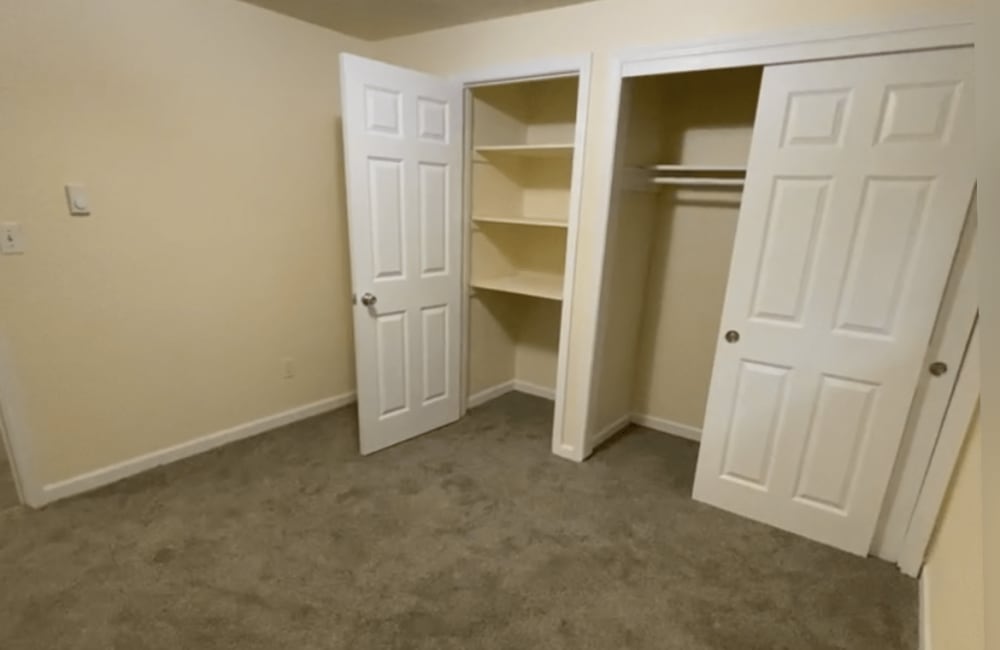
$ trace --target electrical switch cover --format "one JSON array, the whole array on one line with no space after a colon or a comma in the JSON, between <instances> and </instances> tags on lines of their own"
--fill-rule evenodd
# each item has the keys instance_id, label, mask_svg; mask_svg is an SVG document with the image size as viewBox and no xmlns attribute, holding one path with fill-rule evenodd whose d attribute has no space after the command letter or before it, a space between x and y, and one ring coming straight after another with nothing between
<instances>
[{"instance_id":1,"label":"electrical switch cover","mask_svg":"<svg viewBox=\"0 0 1000 650\"><path fill-rule=\"evenodd\" d=\"M24 242L20 224L15 222L0 223L0 253L7 255L24 253Z\"/></svg>"}]
</instances>

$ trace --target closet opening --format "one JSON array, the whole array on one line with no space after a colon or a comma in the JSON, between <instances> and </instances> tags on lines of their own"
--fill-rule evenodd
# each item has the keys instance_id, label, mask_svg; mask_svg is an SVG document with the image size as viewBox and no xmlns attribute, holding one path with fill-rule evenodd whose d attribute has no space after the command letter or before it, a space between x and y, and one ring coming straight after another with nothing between
<instances>
[{"instance_id":1,"label":"closet opening","mask_svg":"<svg viewBox=\"0 0 1000 650\"><path fill-rule=\"evenodd\" d=\"M471 184L467 208L467 261L468 294L467 391L469 407L513 389L554 400L556 388L574 164L579 81L577 75L471 87L468 92L466 171Z\"/></svg>"},{"instance_id":2,"label":"closet opening","mask_svg":"<svg viewBox=\"0 0 1000 650\"><path fill-rule=\"evenodd\" d=\"M604 431L627 414L637 423L697 440L703 424L763 70L760 66L629 78L623 81L612 212L609 226L606 271L603 289L604 319L600 334L593 406L597 431Z\"/></svg>"}]
</instances>

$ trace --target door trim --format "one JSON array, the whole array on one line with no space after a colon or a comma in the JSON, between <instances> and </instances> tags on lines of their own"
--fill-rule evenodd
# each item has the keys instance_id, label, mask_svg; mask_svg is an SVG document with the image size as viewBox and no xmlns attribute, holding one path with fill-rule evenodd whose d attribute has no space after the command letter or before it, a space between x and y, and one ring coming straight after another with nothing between
<instances>
[{"instance_id":1,"label":"door trim","mask_svg":"<svg viewBox=\"0 0 1000 650\"><path fill-rule=\"evenodd\" d=\"M621 75L629 77L699 70L750 66L858 56L915 50L970 46L974 44L974 19L968 11L923 13L888 21L873 21L863 24L833 25L814 28L786 30L731 39L695 41L673 46L632 48L619 53Z\"/></svg>"},{"instance_id":2,"label":"door trim","mask_svg":"<svg viewBox=\"0 0 1000 650\"><path fill-rule=\"evenodd\" d=\"M505 65L474 71L468 71L452 77L463 84L465 92L465 116L464 177L466 185L464 204L465 227L463 233L464 268L462 305L463 309L463 355L460 412L464 414L470 405L468 390L469 333L468 322L469 276L469 234L471 209L468 187L470 179L470 163L468 157L471 124L469 95L473 87L572 76L578 77L577 105L574 138L574 151L571 176L570 203L566 241L566 251L556 379L554 421L552 435L552 450L554 454L573 460L582 461L584 457L583 438L570 435L565 430L566 397L568 380L570 328L578 253L580 214L581 216L583 171L586 149L586 131L590 93L591 59L589 55L549 59Z\"/></svg>"}]
</instances>

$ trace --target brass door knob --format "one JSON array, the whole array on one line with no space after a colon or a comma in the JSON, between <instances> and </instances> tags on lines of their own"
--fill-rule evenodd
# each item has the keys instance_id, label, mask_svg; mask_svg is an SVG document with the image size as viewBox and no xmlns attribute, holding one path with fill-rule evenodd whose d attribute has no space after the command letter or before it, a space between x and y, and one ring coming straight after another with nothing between
<instances>
[{"instance_id":1,"label":"brass door knob","mask_svg":"<svg viewBox=\"0 0 1000 650\"><path fill-rule=\"evenodd\" d=\"M734 330L728 330L724 336L725 340L729 343L737 343L740 339L740 335L738 331Z\"/></svg>"}]
</instances>

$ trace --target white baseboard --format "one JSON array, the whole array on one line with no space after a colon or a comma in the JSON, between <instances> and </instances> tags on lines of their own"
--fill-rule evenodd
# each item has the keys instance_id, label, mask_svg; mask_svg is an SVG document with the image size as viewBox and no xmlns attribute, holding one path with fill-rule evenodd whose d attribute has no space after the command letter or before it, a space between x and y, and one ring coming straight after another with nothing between
<instances>
[{"instance_id":1,"label":"white baseboard","mask_svg":"<svg viewBox=\"0 0 1000 650\"><path fill-rule=\"evenodd\" d=\"M919 650L932 650L930 587L930 578L926 569L921 574L919 580L918 637L919 642L918 645Z\"/></svg>"},{"instance_id":2,"label":"white baseboard","mask_svg":"<svg viewBox=\"0 0 1000 650\"><path fill-rule=\"evenodd\" d=\"M587 444L585 456L589 456L598 446L628 426L632 422L631 414L626 414L607 425L596 434Z\"/></svg>"},{"instance_id":3,"label":"white baseboard","mask_svg":"<svg viewBox=\"0 0 1000 650\"><path fill-rule=\"evenodd\" d=\"M467 402L467 407L472 408L483 404L499 397L511 391L515 391L551 400L554 400L555 394L555 390L546 387L519 380L510 380L482 390L468 397Z\"/></svg>"},{"instance_id":4,"label":"white baseboard","mask_svg":"<svg viewBox=\"0 0 1000 650\"><path fill-rule=\"evenodd\" d=\"M472 408L483 404L499 397L511 391L515 390L514 385L514 379L485 389L469 396L467 400L467 407Z\"/></svg>"},{"instance_id":5,"label":"white baseboard","mask_svg":"<svg viewBox=\"0 0 1000 650\"><path fill-rule=\"evenodd\" d=\"M633 413L630 420L635 424L666 433L694 441L700 441L702 432L700 428L645 414Z\"/></svg>"},{"instance_id":6,"label":"white baseboard","mask_svg":"<svg viewBox=\"0 0 1000 650\"><path fill-rule=\"evenodd\" d=\"M513 385L514 390L527 394L550 400L555 400L555 390L550 388L527 382L519 380L514 380Z\"/></svg>"},{"instance_id":7,"label":"white baseboard","mask_svg":"<svg viewBox=\"0 0 1000 650\"><path fill-rule=\"evenodd\" d=\"M42 486L41 505L93 490L145 471L208 451L223 445L250 437L304 419L343 407L355 401L355 392L350 392L308 404L219 431L170 447L149 453L65 480Z\"/></svg>"}]
</instances>

